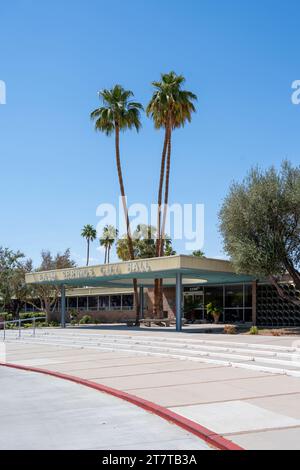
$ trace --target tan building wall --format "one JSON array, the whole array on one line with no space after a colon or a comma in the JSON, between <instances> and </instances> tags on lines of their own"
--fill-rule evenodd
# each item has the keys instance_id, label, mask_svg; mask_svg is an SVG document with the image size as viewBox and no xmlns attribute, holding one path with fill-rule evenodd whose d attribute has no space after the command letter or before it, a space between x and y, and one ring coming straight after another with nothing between
<instances>
[{"instance_id":1,"label":"tan building wall","mask_svg":"<svg viewBox=\"0 0 300 470\"><path fill-rule=\"evenodd\" d=\"M166 313L165 317L166 316L171 319L174 319L176 315L175 312L176 308L175 293L175 287L165 287L163 291L163 309ZM145 306L144 315L147 319L147 317L153 317L154 301L154 289L145 289Z\"/></svg>"}]
</instances>

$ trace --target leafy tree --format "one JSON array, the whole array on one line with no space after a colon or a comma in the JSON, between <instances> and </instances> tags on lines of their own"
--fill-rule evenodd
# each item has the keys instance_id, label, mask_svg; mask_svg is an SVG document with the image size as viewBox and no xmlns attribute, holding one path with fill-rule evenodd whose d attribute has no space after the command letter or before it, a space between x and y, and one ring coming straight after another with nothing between
<instances>
[{"instance_id":1,"label":"leafy tree","mask_svg":"<svg viewBox=\"0 0 300 470\"><path fill-rule=\"evenodd\" d=\"M81 233L81 236L86 239L87 243L87 266L89 266L90 250L90 243L94 241L95 240L97 236L97 232L95 228L91 225L87 224L89 225L85 225Z\"/></svg>"},{"instance_id":2,"label":"leafy tree","mask_svg":"<svg viewBox=\"0 0 300 470\"><path fill-rule=\"evenodd\" d=\"M28 285L25 294L24 292L23 300L30 304L39 311L45 313L48 321L50 320L50 316L57 307L57 305L60 295L60 290L58 286L44 285ZM52 255L50 251L42 251L41 256L41 264L34 272L40 272L61 269L67 269L76 267L75 261L71 259L71 254L69 248L63 253L57 253L56 255Z\"/></svg>"},{"instance_id":3,"label":"leafy tree","mask_svg":"<svg viewBox=\"0 0 300 470\"><path fill-rule=\"evenodd\" d=\"M0 309L9 313L12 313L14 317L17 317L24 303L23 299L26 291L25 276L26 273L31 271L32 267L32 263L31 260L26 260L24 254L19 251L16 252L7 248L0 247Z\"/></svg>"},{"instance_id":4,"label":"leafy tree","mask_svg":"<svg viewBox=\"0 0 300 470\"><path fill-rule=\"evenodd\" d=\"M156 243L157 231L155 227L142 224L138 225L133 235L133 244L135 259L147 259L156 257ZM124 261L130 260L129 252L128 247L128 241L126 237L120 238L117 243L117 254L120 259ZM169 237L165 237L165 252L166 256L171 256L176 254L172 247L172 242Z\"/></svg>"},{"instance_id":5,"label":"leafy tree","mask_svg":"<svg viewBox=\"0 0 300 470\"><path fill-rule=\"evenodd\" d=\"M143 108L141 104L130 99L134 96L132 92L124 89L121 85L117 85L110 90L105 89L99 92L99 96L102 101L102 106L94 110L91 114L91 119L95 121L95 127L96 131L102 132L108 136L114 134L115 138L115 151L116 161L120 190L126 223L128 246L131 261L134 259L134 250L130 227L130 223L127 206L125 189L122 170L120 152L120 132L133 129L139 130L141 126L140 115ZM140 309L137 280L133 280L136 310L136 323L139 324Z\"/></svg>"},{"instance_id":6,"label":"leafy tree","mask_svg":"<svg viewBox=\"0 0 300 470\"><path fill-rule=\"evenodd\" d=\"M297 290L300 292L300 167L293 168L289 162L285 161L278 173L273 167L266 171L262 171L256 168L252 170L241 184L235 183L232 186L220 212L220 226L224 241L225 250L232 260L238 272L248 273L255 276L269 279L276 289L281 298L300 306L300 298L291 296L286 293L280 281L285 274L289 274Z\"/></svg>"},{"instance_id":7,"label":"leafy tree","mask_svg":"<svg viewBox=\"0 0 300 470\"><path fill-rule=\"evenodd\" d=\"M101 239L100 240L100 245L104 247L105 249L105 264L110 263L110 252L112 247L116 241L118 236L118 231L114 226L110 225L104 227Z\"/></svg>"}]
</instances>

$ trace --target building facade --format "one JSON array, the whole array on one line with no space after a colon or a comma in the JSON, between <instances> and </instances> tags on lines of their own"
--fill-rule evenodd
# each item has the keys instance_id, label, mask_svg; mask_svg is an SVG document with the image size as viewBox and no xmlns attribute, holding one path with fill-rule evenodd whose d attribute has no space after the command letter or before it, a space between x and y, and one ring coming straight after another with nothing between
<instances>
[{"instance_id":1,"label":"building facade","mask_svg":"<svg viewBox=\"0 0 300 470\"><path fill-rule=\"evenodd\" d=\"M121 322L135 318L135 310L132 283L133 278L137 278L143 302L142 317L153 318L154 300L153 281L157 278L163 279L164 288L163 301L164 317L175 319L179 331L181 327L180 318L184 317L190 323L212 322L212 318L207 312L207 305L211 302L218 306L222 313L220 321L227 324L238 323L246 323L272 327L289 326L300 326L300 307L281 299L273 286L265 282L258 282L251 276L235 273L233 266L227 261L178 255L173 257L134 261L101 266L28 274L25 281L30 284L51 284L63 288L63 310L58 307L55 320L60 318L60 309L65 314L78 313L79 317L87 314L96 320L107 323ZM292 295L299 297L300 293L296 291L292 283L286 280L283 287ZM25 310L32 311L32 305L26 305Z\"/></svg>"},{"instance_id":2,"label":"building facade","mask_svg":"<svg viewBox=\"0 0 300 470\"><path fill-rule=\"evenodd\" d=\"M225 324L240 323L255 323L259 326L279 327L284 326L291 327L300 326L300 308L281 299L274 287L266 283L258 283L256 294L256 321L253 317L253 304L254 298L252 284L214 285L185 286L183 290L183 316L190 323L201 323L212 322L212 318L208 315L206 307L210 302L217 304L222 310L220 322ZM79 318L88 315L99 322L108 323L117 323L135 318L134 297L132 289L111 289L105 290L97 288L80 289L67 290L66 301L67 314L78 313ZM164 316L175 320L176 313L175 287L165 287L163 299ZM144 303L143 318L152 317L154 302L154 292L152 288L145 288L144 293ZM23 312L39 311L32 307L32 303L24 306ZM59 320L60 310L58 303L58 310L53 313L53 320ZM285 289L295 293L293 284L285 284Z\"/></svg>"}]
</instances>

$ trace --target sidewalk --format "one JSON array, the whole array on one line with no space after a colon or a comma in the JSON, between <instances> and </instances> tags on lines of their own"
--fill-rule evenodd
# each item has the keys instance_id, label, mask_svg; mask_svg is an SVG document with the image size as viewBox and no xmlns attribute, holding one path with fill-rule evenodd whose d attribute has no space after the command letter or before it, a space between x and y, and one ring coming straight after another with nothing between
<instances>
[{"instance_id":1,"label":"sidewalk","mask_svg":"<svg viewBox=\"0 0 300 470\"><path fill-rule=\"evenodd\" d=\"M129 393L166 407L185 417L191 419L247 449L300 449L300 378L270 374L244 369L236 369L210 364L152 357L140 357L130 353L108 352L98 352L87 347L83 349L76 349L60 346L7 343L7 362L33 366L52 370L91 380ZM254 337L226 337L226 341L239 342L243 341L263 344L290 345L298 338ZM202 335L212 340L216 336L220 339L220 335ZM192 338L194 334L183 334ZM99 330L92 334L102 334ZM147 335L160 333L156 331Z\"/></svg>"},{"instance_id":2,"label":"sidewalk","mask_svg":"<svg viewBox=\"0 0 300 470\"><path fill-rule=\"evenodd\" d=\"M39 374L1 367L0 372L1 400L0 418L0 450L97 450L154 449L183 450L187 448L195 450L213 450L208 445L195 436L172 424L127 402L95 390L63 380Z\"/></svg>"}]
</instances>

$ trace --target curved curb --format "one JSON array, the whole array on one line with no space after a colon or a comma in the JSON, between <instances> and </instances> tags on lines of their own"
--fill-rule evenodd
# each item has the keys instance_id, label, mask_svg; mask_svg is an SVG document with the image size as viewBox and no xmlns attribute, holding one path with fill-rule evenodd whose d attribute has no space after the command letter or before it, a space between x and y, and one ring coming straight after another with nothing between
<instances>
[{"instance_id":1,"label":"curved curb","mask_svg":"<svg viewBox=\"0 0 300 470\"><path fill-rule=\"evenodd\" d=\"M191 420L188 419L164 407L144 399L110 387L91 381L77 377L49 370L26 366L0 362L0 366L10 368L43 374L66 380L97 390L97 391L111 395L135 405L168 421L195 435L202 440L219 450L238 451L245 450L231 441Z\"/></svg>"}]
</instances>

